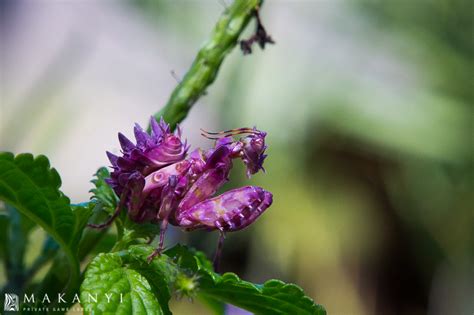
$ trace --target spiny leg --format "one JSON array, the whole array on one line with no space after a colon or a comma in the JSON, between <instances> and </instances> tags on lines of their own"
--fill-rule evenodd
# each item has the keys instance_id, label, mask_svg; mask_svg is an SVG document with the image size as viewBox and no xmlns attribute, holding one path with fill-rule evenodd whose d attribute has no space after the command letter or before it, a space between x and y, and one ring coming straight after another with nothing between
<instances>
[{"instance_id":1,"label":"spiny leg","mask_svg":"<svg viewBox=\"0 0 474 315\"><path fill-rule=\"evenodd\" d=\"M187 209L213 196L216 192L226 181L226 171L221 168L217 168L206 171L191 187L187 192L179 204L178 209Z\"/></svg>"},{"instance_id":2,"label":"spiny leg","mask_svg":"<svg viewBox=\"0 0 474 315\"><path fill-rule=\"evenodd\" d=\"M126 198L128 193L128 189L124 189L124 190L121 195L120 198L119 202L114 211L114 212L111 217L108 218L105 222L100 224L96 224L88 223L87 226L93 228L98 229L102 229L109 226L120 213L125 203Z\"/></svg>"},{"instance_id":3,"label":"spiny leg","mask_svg":"<svg viewBox=\"0 0 474 315\"><path fill-rule=\"evenodd\" d=\"M163 251L164 239L168 224L168 218L166 218L162 220L160 228L160 233L159 244L158 246L147 259L148 263L152 263L151 262L156 256L161 255L162 251Z\"/></svg>"},{"instance_id":4,"label":"spiny leg","mask_svg":"<svg viewBox=\"0 0 474 315\"><path fill-rule=\"evenodd\" d=\"M163 249L164 241L165 234L168 226L169 221L169 217L172 211L175 206L176 199L176 195L175 191L178 181L177 176L173 175L169 177L168 183L163 190L162 194L163 196L160 208L158 214L158 218L162 220L160 228L160 232L159 245L147 259L149 264L157 255L160 255Z\"/></svg>"},{"instance_id":5,"label":"spiny leg","mask_svg":"<svg viewBox=\"0 0 474 315\"><path fill-rule=\"evenodd\" d=\"M158 252L162 253L161 252L163 249L164 243L164 239L165 235L168 225L168 217L166 217L162 222L160 228L160 236L159 241Z\"/></svg>"},{"instance_id":6,"label":"spiny leg","mask_svg":"<svg viewBox=\"0 0 474 315\"><path fill-rule=\"evenodd\" d=\"M198 176L198 178L187 191L178 205L177 212L188 209L201 202L202 202L211 197L216 193L218 189L228 181L228 176L232 165L231 156L232 152L228 147L223 145L216 148L207 159L204 167L205 171Z\"/></svg>"},{"instance_id":7,"label":"spiny leg","mask_svg":"<svg viewBox=\"0 0 474 315\"><path fill-rule=\"evenodd\" d=\"M219 267L222 254L223 246L225 238L225 232L221 231L220 230L219 235L218 242L215 254L213 261L213 266L215 271L218 272Z\"/></svg>"}]
</instances>

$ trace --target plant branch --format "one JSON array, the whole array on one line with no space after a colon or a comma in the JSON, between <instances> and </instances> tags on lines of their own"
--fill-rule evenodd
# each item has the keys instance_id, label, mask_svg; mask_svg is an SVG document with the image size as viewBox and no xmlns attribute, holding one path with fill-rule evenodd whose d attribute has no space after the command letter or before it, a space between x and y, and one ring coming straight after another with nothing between
<instances>
[{"instance_id":1,"label":"plant branch","mask_svg":"<svg viewBox=\"0 0 474 315\"><path fill-rule=\"evenodd\" d=\"M172 93L170 98L164 108L154 115L159 120L161 116L174 129L177 123L181 122L187 115L189 111L201 95L205 94L207 87L213 83L217 75L219 69L226 55L237 45L239 36L264 0L235 0L232 5L227 8L222 15L215 26L210 38L199 51L189 70L181 81Z\"/></svg>"}]
</instances>

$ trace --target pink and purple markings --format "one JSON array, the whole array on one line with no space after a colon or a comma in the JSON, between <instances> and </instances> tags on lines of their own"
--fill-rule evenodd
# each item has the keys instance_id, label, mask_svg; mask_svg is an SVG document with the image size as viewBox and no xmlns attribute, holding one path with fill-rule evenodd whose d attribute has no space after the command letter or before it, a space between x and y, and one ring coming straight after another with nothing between
<instances>
[{"instance_id":1,"label":"pink and purple markings","mask_svg":"<svg viewBox=\"0 0 474 315\"><path fill-rule=\"evenodd\" d=\"M122 156L117 156L107 151L113 170L108 182L121 199L113 215L105 223L98 225L90 224L91 227L100 228L110 225L124 207L128 209L128 215L134 222L161 222L160 241L158 247L149 258L149 262L162 251L165 232L169 223L187 230L203 229L220 231L219 244L215 259L215 266L219 259L225 232L239 231L252 223L272 204L272 194L260 187L248 186L231 190L214 197L218 189L228 181L233 159L241 159L246 166L248 178L262 169L266 151L265 139L266 133L253 128L243 128L214 133L202 131L202 135L210 139L216 140L214 147L208 150L197 149L188 154L189 146L181 140L181 131L178 127L176 132L171 132L169 125L162 120L158 123L152 116L150 135L137 124L134 129L136 145L119 132L119 139L122 149ZM238 140L233 140L235 135L244 135Z\"/></svg>"}]
</instances>

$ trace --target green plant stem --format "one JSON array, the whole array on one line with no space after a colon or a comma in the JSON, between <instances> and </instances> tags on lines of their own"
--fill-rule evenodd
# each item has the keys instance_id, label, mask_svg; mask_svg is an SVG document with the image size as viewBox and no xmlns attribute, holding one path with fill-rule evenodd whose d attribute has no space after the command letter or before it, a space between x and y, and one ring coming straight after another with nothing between
<instances>
[{"instance_id":1,"label":"green plant stem","mask_svg":"<svg viewBox=\"0 0 474 315\"><path fill-rule=\"evenodd\" d=\"M210 38L199 51L189 70L173 92L165 107L153 116L159 120L161 116L174 129L177 123L181 122L187 115L189 111L201 95L205 94L207 87L213 83L217 75L219 69L226 55L236 46L240 35L247 25L252 17L254 12L262 4L263 0L235 0L232 5L226 9L214 28Z\"/></svg>"}]
</instances>

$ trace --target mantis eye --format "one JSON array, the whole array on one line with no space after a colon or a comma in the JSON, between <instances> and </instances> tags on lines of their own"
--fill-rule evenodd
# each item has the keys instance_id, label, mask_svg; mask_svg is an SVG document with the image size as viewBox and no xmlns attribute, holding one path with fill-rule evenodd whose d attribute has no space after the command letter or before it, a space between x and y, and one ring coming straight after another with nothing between
<instances>
[{"instance_id":1,"label":"mantis eye","mask_svg":"<svg viewBox=\"0 0 474 315\"><path fill-rule=\"evenodd\" d=\"M261 138L251 139L251 144L252 148L256 151L262 151L264 148L264 139Z\"/></svg>"}]
</instances>

